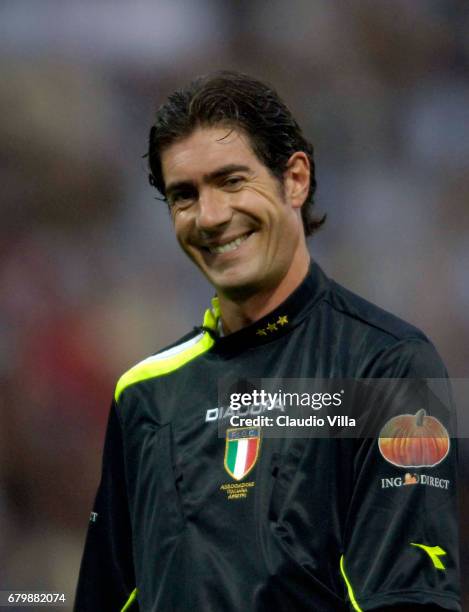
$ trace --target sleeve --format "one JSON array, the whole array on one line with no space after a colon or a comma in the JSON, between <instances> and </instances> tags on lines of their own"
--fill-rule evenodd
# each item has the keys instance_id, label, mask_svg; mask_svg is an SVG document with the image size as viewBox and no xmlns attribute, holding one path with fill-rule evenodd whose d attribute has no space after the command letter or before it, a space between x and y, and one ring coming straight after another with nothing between
<instances>
[{"instance_id":1,"label":"sleeve","mask_svg":"<svg viewBox=\"0 0 469 612\"><path fill-rule=\"evenodd\" d=\"M345 585L351 610L381 610L398 606L460 611L458 531L457 460L457 441L455 435L455 412L446 371L433 346L427 341L416 339L399 342L382 354L374 369L373 377L380 380L380 393L374 396L371 412L376 424L377 435L357 441L358 450L355 456L353 494L347 517L340 569Z\"/></svg>"},{"instance_id":2,"label":"sleeve","mask_svg":"<svg viewBox=\"0 0 469 612\"><path fill-rule=\"evenodd\" d=\"M138 612L132 551L132 536L125 473L122 433L117 413L117 405L112 403L106 434L103 457L102 475L89 525L79 576L74 607L74 612L89 612L93 611L108 612L117 612L121 610Z\"/></svg>"}]
</instances>

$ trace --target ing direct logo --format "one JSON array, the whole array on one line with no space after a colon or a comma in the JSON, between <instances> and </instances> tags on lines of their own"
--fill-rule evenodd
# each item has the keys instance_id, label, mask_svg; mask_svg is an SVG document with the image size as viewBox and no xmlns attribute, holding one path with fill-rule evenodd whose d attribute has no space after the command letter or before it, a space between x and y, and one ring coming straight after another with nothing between
<instances>
[{"instance_id":1,"label":"ing direct logo","mask_svg":"<svg viewBox=\"0 0 469 612\"><path fill-rule=\"evenodd\" d=\"M396 476L381 478L381 489L390 489L404 487L411 487L417 485L423 485L440 489L448 490L450 483L449 479L440 478L426 474L418 473L413 472L413 473L408 472L403 476Z\"/></svg>"}]
</instances>

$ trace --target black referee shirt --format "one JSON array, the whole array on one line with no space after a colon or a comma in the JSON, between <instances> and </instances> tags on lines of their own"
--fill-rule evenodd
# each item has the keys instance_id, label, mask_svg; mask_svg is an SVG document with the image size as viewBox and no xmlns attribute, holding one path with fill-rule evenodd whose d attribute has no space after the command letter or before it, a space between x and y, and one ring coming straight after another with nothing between
<instances>
[{"instance_id":1,"label":"black referee shirt","mask_svg":"<svg viewBox=\"0 0 469 612\"><path fill-rule=\"evenodd\" d=\"M391 605L433 604L448 610L459 610L456 472L456 441L452 436L454 421L449 395L436 405L422 391L422 379L444 379L447 373L431 343L420 331L354 295L326 277L317 264L313 264L305 280L283 304L258 322L226 337L216 338L218 304L206 313L203 328L196 329L173 346L137 364L119 379L109 419L104 451L102 478L91 517L74 607L77 612L137 611L160 612L316 611L372 610ZM229 427L231 411L219 401L219 381L227 379L403 379L410 382L404 403L391 402L386 394L367 408L382 437L268 437L263 427ZM393 441L390 431L418 420L434 431L409 450L404 436ZM226 434L219 435L220 425L228 425Z\"/></svg>"}]
</instances>

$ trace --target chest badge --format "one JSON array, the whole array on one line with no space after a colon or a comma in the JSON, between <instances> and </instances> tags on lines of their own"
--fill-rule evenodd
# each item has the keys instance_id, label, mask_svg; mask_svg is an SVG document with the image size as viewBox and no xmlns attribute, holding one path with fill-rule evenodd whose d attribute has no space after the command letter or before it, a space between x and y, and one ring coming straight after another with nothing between
<instances>
[{"instance_id":1,"label":"chest badge","mask_svg":"<svg viewBox=\"0 0 469 612\"><path fill-rule=\"evenodd\" d=\"M226 432L226 442L225 449L224 466L229 475L236 480L241 480L252 470L256 463L259 454L261 437L261 433L260 428L252 427L229 429Z\"/></svg>"}]
</instances>

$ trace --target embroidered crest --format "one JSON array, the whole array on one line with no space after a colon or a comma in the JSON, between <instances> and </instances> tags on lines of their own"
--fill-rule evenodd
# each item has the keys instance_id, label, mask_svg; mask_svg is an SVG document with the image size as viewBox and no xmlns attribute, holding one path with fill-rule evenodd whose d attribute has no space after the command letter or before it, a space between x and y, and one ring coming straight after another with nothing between
<instances>
[{"instance_id":1,"label":"embroidered crest","mask_svg":"<svg viewBox=\"0 0 469 612\"><path fill-rule=\"evenodd\" d=\"M247 428L228 429L226 433L226 441L224 463L224 467L231 477L237 480L243 479L252 469L255 465L259 454L260 444L260 428L245 427Z\"/></svg>"}]
</instances>

